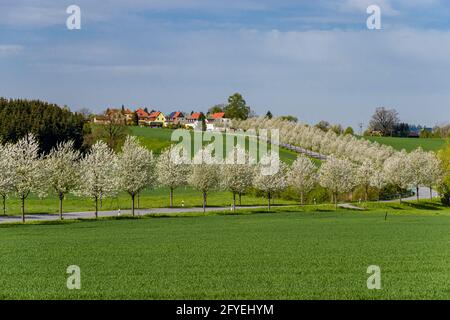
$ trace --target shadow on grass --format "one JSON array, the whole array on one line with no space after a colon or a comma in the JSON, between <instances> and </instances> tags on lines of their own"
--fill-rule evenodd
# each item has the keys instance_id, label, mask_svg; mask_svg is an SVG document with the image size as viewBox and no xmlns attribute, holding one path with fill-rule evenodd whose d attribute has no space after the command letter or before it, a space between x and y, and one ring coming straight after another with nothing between
<instances>
[{"instance_id":1,"label":"shadow on grass","mask_svg":"<svg viewBox=\"0 0 450 320\"><path fill-rule=\"evenodd\" d=\"M332 212L335 213L339 211L332 209L318 209L320 208L317 209L311 210L315 212L319 212L319 213L321 212L330 213Z\"/></svg>"},{"instance_id":2,"label":"shadow on grass","mask_svg":"<svg viewBox=\"0 0 450 320\"><path fill-rule=\"evenodd\" d=\"M412 203L414 202L409 202L405 204L412 208L422 210L432 210L434 211L439 210L443 210L443 209L442 205L438 204L439 203L421 202Z\"/></svg>"}]
</instances>

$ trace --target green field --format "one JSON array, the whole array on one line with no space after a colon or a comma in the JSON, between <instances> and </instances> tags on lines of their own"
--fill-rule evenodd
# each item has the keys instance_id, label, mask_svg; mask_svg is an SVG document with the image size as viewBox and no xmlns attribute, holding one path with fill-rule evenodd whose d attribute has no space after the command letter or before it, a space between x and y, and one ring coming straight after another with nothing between
<instances>
[{"instance_id":1,"label":"green field","mask_svg":"<svg viewBox=\"0 0 450 320\"><path fill-rule=\"evenodd\" d=\"M426 139L414 138L408 138L386 137L364 137L365 139L387 145L392 146L395 150L400 150L404 149L409 152L414 150L420 147L426 151L437 151L443 148L447 143L445 139L433 138Z\"/></svg>"},{"instance_id":2,"label":"green field","mask_svg":"<svg viewBox=\"0 0 450 320\"><path fill-rule=\"evenodd\" d=\"M143 127L131 127L131 134L139 137L142 144L153 151L155 154L159 154L163 149L168 147L171 143L171 135L174 130L168 129L155 128ZM297 158L298 154L292 151L286 149L280 148L280 159L287 164L291 164ZM224 140L225 143L225 137Z\"/></svg>"},{"instance_id":3,"label":"green field","mask_svg":"<svg viewBox=\"0 0 450 320\"><path fill-rule=\"evenodd\" d=\"M139 207L145 209L169 207L169 190L165 187L152 190L144 190L139 197ZM25 204L27 214L48 213L58 213L59 204L57 196L49 196L44 198L40 198L34 195L30 195ZM184 204L185 207L202 207L202 193L189 187L180 187L174 191L174 207L180 207ZM76 197L72 195L68 195L64 202L64 212L95 211L94 203L91 199ZM115 198L108 198L103 200L101 210L106 210L131 209L131 199L129 195L125 193L121 193ZM232 193L225 191L213 191L208 196L208 206L230 206L232 202ZM11 197L7 202L7 215L19 215L21 212L21 203L19 198ZM259 205L266 205L267 200L250 194L242 196L242 206ZM280 204L292 204L295 202L281 199L275 199L275 203Z\"/></svg>"},{"instance_id":4,"label":"green field","mask_svg":"<svg viewBox=\"0 0 450 320\"><path fill-rule=\"evenodd\" d=\"M0 299L195 299L450 299L449 269L450 265L450 215L438 205L422 203L419 210L413 205L386 205L361 213L349 211L331 211L328 206L284 209L278 208L276 213L255 212L242 215L212 215L195 217L153 218L68 222L57 224L0 226L0 249L2 260L0 267ZM67 290L66 285L66 267L77 264L81 269L81 290ZM382 290L368 290L366 286L369 265L377 265L381 268ZM390 212L385 222L386 209Z\"/></svg>"}]
</instances>

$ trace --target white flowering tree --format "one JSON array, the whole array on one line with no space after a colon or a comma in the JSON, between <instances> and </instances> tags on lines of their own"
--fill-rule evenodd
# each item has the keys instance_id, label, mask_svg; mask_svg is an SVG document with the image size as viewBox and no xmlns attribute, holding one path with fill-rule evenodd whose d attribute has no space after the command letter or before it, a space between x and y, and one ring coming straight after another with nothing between
<instances>
[{"instance_id":1,"label":"white flowering tree","mask_svg":"<svg viewBox=\"0 0 450 320\"><path fill-rule=\"evenodd\" d=\"M169 199L170 207L173 207L173 194L175 189L186 184L189 173L190 168L187 164L188 162L185 156L180 154L181 150L178 146L171 146L162 152L158 158L156 162L156 174L159 185L167 187L169 190Z\"/></svg>"},{"instance_id":2,"label":"white flowering tree","mask_svg":"<svg viewBox=\"0 0 450 320\"><path fill-rule=\"evenodd\" d=\"M357 184L362 186L364 189L364 199L366 202L368 201L369 189L372 185L372 184L374 177L377 173L377 169L376 165L374 161L370 159L366 159L363 163L358 166L356 170L356 178Z\"/></svg>"},{"instance_id":3,"label":"white flowering tree","mask_svg":"<svg viewBox=\"0 0 450 320\"><path fill-rule=\"evenodd\" d=\"M408 154L408 165L412 172L415 172L411 176L411 184L415 187L417 200L418 202L420 199L420 187L425 185L428 173L428 154L419 147L415 150Z\"/></svg>"},{"instance_id":4,"label":"white flowering tree","mask_svg":"<svg viewBox=\"0 0 450 320\"><path fill-rule=\"evenodd\" d=\"M97 141L91 148L89 152L80 162L80 168L81 176L76 194L91 198L95 204L95 217L98 218L98 201L106 197L114 196L117 192L119 184L119 181L117 169L117 158L113 151L108 147L106 143L102 141Z\"/></svg>"},{"instance_id":5,"label":"white flowering tree","mask_svg":"<svg viewBox=\"0 0 450 320\"><path fill-rule=\"evenodd\" d=\"M415 173L413 177L413 184L415 185L417 193L417 198L419 201L419 187L421 186L428 187L430 191L430 200L432 200L433 195L432 191L434 186L438 185L441 182L444 175L441 164L437 156L434 152L426 152L419 148L411 153L410 154L409 158L411 170Z\"/></svg>"},{"instance_id":6,"label":"white flowering tree","mask_svg":"<svg viewBox=\"0 0 450 320\"><path fill-rule=\"evenodd\" d=\"M236 211L236 195L240 195L244 193L252 186L255 169L248 153L246 150L238 145L231 150L231 151L227 156L225 163L222 167L221 174L221 184L225 190L227 190L231 192L233 196L233 211Z\"/></svg>"},{"instance_id":7,"label":"white flowering tree","mask_svg":"<svg viewBox=\"0 0 450 320\"><path fill-rule=\"evenodd\" d=\"M57 195L59 200L59 209L60 219L63 220L63 201L66 195L77 187L80 175L80 173L78 161L80 157L79 151L75 150L73 141L58 144L44 159L45 181L46 187L48 187L51 192Z\"/></svg>"},{"instance_id":8,"label":"white flowering tree","mask_svg":"<svg viewBox=\"0 0 450 320\"><path fill-rule=\"evenodd\" d=\"M372 174L370 178L370 186L378 189L378 201L380 201L380 197L381 191L385 186L387 182L384 174L383 167L380 165L376 165L375 170Z\"/></svg>"},{"instance_id":9,"label":"white flowering tree","mask_svg":"<svg viewBox=\"0 0 450 320\"><path fill-rule=\"evenodd\" d=\"M22 222L25 222L25 201L29 195L33 192L43 195L44 194L43 189L44 173L40 155L39 154L39 145L33 134L29 134L17 142L16 144L12 145L9 159L12 163L13 177L13 190L16 195L21 201Z\"/></svg>"},{"instance_id":10,"label":"white flowering tree","mask_svg":"<svg viewBox=\"0 0 450 320\"><path fill-rule=\"evenodd\" d=\"M154 186L156 181L155 170L155 163L152 152L140 145L135 136L128 136L126 139L121 151L117 158L117 172L119 188L125 191L130 195L132 204L131 210L134 217L135 213L135 197L140 191L146 188L150 188Z\"/></svg>"},{"instance_id":11,"label":"white flowering tree","mask_svg":"<svg viewBox=\"0 0 450 320\"><path fill-rule=\"evenodd\" d=\"M354 164L350 161L346 159L339 159L334 157L330 157L326 162L324 162L319 170L319 182L321 186L328 189L332 194L336 209L338 208L338 198L340 194L344 193L349 192L353 189L356 184L356 172Z\"/></svg>"},{"instance_id":12,"label":"white flowering tree","mask_svg":"<svg viewBox=\"0 0 450 320\"><path fill-rule=\"evenodd\" d=\"M445 175L443 170L442 165L437 156L434 152L428 152L424 155L427 160L427 163L425 167L423 181L423 185L430 189L430 200L433 200L433 187L441 183Z\"/></svg>"},{"instance_id":13,"label":"white flowering tree","mask_svg":"<svg viewBox=\"0 0 450 320\"><path fill-rule=\"evenodd\" d=\"M3 207L3 215L6 215L6 200L9 194L14 191L14 176L13 163L11 158L12 146L9 144L4 145L0 144L0 194L2 197L3 203L2 201Z\"/></svg>"},{"instance_id":14,"label":"white flowering tree","mask_svg":"<svg viewBox=\"0 0 450 320\"><path fill-rule=\"evenodd\" d=\"M274 156L270 155L266 155L262 157L256 171L253 184L255 188L265 193L267 197L268 201L268 212L271 208L271 200L273 195L278 192L282 191L287 185L287 166L282 162L280 160L278 156ZM276 166L272 164L277 163Z\"/></svg>"},{"instance_id":15,"label":"white flowering tree","mask_svg":"<svg viewBox=\"0 0 450 320\"><path fill-rule=\"evenodd\" d=\"M301 205L305 204L304 203L304 198L314 187L317 182L317 168L310 158L302 155L299 155L292 165L288 172L287 181L288 185L292 187L295 191L299 193Z\"/></svg>"},{"instance_id":16,"label":"white flowering tree","mask_svg":"<svg viewBox=\"0 0 450 320\"><path fill-rule=\"evenodd\" d=\"M212 148L208 146L198 151L195 155L194 154L193 163L190 167L190 173L188 177L188 184L197 190L201 191L203 200L203 211L206 212L207 198L208 193L219 186L220 174L219 175L220 166L212 155Z\"/></svg>"},{"instance_id":17,"label":"white flowering tree","mask_svg":"<svg viewBox=\"0 0 450 320\"><path fill-rule=\"evenodd\" d=\"M411 164L408 154L404 150L401 152L399 152L393 155L385 161L383 171L387 182L391 184L397 188L399 195L399 199L402 203L402 190L407 189L413 184L415 172L412 171Z\"/></svg>"}]
</instances>

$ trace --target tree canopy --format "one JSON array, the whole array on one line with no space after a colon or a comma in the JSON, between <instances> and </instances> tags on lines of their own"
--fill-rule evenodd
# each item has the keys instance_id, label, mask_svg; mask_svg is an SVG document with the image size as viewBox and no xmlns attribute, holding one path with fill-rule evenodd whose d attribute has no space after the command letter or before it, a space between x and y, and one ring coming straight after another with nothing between
<instances>
[{"instance_id":1,"label":"tree canopy","mask_svg":"<svg viewBox=\"0 0 450 320\"><path fill-rule=\"evenodd\" d=\"M227 118L245 120L249 117L250 111L250 107L246 105L246 102L243 98L241 94L237 93L235 93L235 94L229 97L227 106L224 109L225 115Z\"/></svg>"},{"instance_id":2,"label":"tree canopy","mask_svg":"<svg viewBox=\"0 0 450 320\"><path fill-rule=\"evenodd\" d=\"M70 140L74 142L74 147L78 149L82 148L84 140L83 137L83 128L85 123L85 119L83 115L79 113L73 113L66 107L62 108L56 105L36 100L17 100L0 98L0 138L2 142L10 142L15 143L30 133L34 134L39 144L40 152L47 153L59 143Z\"/></svg>"}]
</instances>

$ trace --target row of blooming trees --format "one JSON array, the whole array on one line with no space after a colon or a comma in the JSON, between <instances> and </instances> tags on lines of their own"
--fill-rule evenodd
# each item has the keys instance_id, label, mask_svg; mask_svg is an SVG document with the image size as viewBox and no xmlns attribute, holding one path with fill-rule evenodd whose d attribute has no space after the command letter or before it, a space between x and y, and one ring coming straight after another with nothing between
<instances>
[{"instance_id":1,"label":"row of blooming trees","mask_svg":"<svg viewBox=\"0 0 450 320\"><path fill-rule=\"evenodd\" d=\"M379 157L367 157L362 162L353 161L348 158L331 156L319 168L307 157L300 155L292 165L288 166L280 162L277 156L267 154L257 164L242 147L237 146L229 153L224 161L218 161L213 155L215 151L210 144L194 155L192 161L182 154L182 149L175 146L168 148L158 158L153 157L152 152L140 145L135 137L128 136L120 153L116 153L100 140L92 146L88 153L82 156L74 147L72 142L60 143L47 156L40 156L38 142L30 135L13 144L0 145L0 194L3 200L3 210L5 214L5 202L8 194L15 194L22 202L22 220L25 221L25 202L30 193L35 193L41 196L52 194L59 198L59 212L62 219L64 198L70 193L92 199L95 205L95 216L98 217L98 204L102 199L115 196L120 191L130 194L132 214L135 215L135 198L142 190L160 186L167 187L170 191L170 206L173 206L173 194L175 189L184 185L190 185L202 193L204 211L206 207L208 194L214 190L226 190L232 193L234 210L236 206L236 196L240 196L253 188L264 193L268 200L268 207L270 211L271 197L289 187L296 191L302 205L306 195L318 185L328 189L337 207L339 195L352 192L358 187L364 187L366 201L370 188L382 189L387 184L397 187L401 198L401 190L411 187L417 188L417 195L421 186L433 187L438 184L442 176L442 166L435 154L418 149L412 153L394 152L382 162ZM277 166L271 166L276 160Z\"/></svg>"},{"instance_id":2,"label":"row of blooming trees","mask_svg":"<svg viewBox=\"0 0 450 320\"><path fill-rule=\"evenodd\" d=\"M400 190L412 187L416 188L417 197L419 198L419 186L428 186L432 195L432 187L437 185L443 177L443 166L433 152L425 152L420 148L408 154L404 151L399 152L388 146L355 137L351 135L338 135L331 131L325 132L315 127L283 120L282 118L270 119L261 117L259 118L252 118L242 121L236 121L232 124L239 129L246 130L251 129L257 132L261 129L279 129L280 144L289 144L326 155L330 157L321 170L319 177L320 184L335 193L338 187L343 192L350 192L356 186L363 185L365 190L365 199L367 200L370 186L379 189L388 184L397 188L401 197ZM331 172L326 174L326 170L330 170L330 166L335 166L335 177L336 185L330 181Z\"/></svg>"},{"instance_id":3,"label":"row of blooming trees","mask_svg":"<svg viewBox=\"0 0 450 320\"><path fill-rule=\"evenodd\" d=\"M383 162L396 152L392 147L380 144L363 139L359 139L351 135L339 135L332 131L325 132L317 128L302 124L284 120L280 118L269 119L264 117L258 118L251 118L241 121L237 120L233 121L233 126L238 129L247 130L251 129L257 132L261 129L279 129L280 143L293 145L325 155L334 156L340 158L346 158L354 162L362 163L367 159L378 162Z\"/></svg>"}]
</instances>

